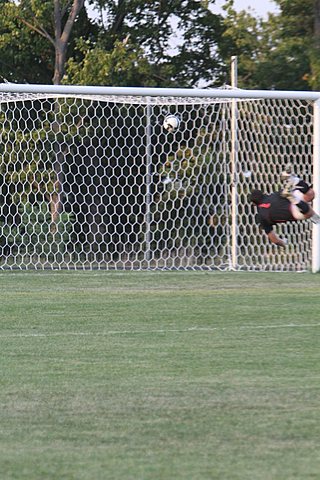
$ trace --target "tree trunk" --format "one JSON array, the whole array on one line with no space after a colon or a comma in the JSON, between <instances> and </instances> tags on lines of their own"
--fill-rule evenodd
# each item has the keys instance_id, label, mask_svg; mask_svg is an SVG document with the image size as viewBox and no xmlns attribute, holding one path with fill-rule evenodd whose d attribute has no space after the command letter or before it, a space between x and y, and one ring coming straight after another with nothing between
<instances>
[{"instance_id":1,"label":"tree trunk","mask_svg":"<svg viewBox=\"0 0 320 480\"><path fill-rule=\"evenodd\" d=\"M64 74L68 42L70 37L71 31L77 16L84 5L84 0L74 0L67 20L62 29L62 21L64 14L61 8L60 0L54 0L54 11L55 49L55 66L53 80L53 85L60 85ZM56 233L60 214L62 210L62 203L61 194L62 196L63 174L62 165L64 157L60 147L57 135L60 130L59 119L59 105L58 100L54 104L54 113L55 117L53 127L56 137L54 146L55 156L53 163L53 168L55 175L55 179L51 196L50 204L51 220L51 233Z\"/></svg>"},{"instance_id":2,"label":"tree trunk","mask_svg":"<svg viewBox=\"0 0 320 480\"><path fill-rule=\"evenodd\" d=\"M60 0L54 0L54 19L55 41L55 68L53 82L56 85L60 84L64 74L65 63L66 59L67 48L72 28L77 17L84 4L84 0L73 0L72 6L64 27L63 26L62 21L65 14L61 7Z\"/></svg>"}]
</instances>

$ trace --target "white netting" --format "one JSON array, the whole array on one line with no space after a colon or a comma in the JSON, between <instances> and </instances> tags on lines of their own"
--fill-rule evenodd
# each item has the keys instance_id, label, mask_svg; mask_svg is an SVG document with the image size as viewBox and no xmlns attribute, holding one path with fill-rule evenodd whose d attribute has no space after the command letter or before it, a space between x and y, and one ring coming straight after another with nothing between
<instances>
[{"instance_id":1,"label":"white netting","mask_svg":"<svg viewBox=\"0 0 320 480\"><path fill-rule=\"evenodd\" d=\"M0 153L1 210L0 223L0 268L30 268L175 269L184 268L202 269L301 270L311 268L311 224L305 222L279 227L292 244L288 249L281 251L267 242L255 223L254 214L247 197L251 187L260 187L269 192L277 185L281 171L290 161L297 173L312 181L312 103L300 100L237 100L237 136L236 175L232 175L231 160L235 137L231 133L234 103L229 99L170 97L118 96L73 96L0 93L0 115L2 126ZM168 113L177 115L181 121L179 130L170 134L163 129L163 120ZM231 215L232 180L237 183L237 215ZM236 239L232 235L232 223L237 223L238 233ZM236 266L231 244L237 240Z\"/></svg>"}]
</instances>

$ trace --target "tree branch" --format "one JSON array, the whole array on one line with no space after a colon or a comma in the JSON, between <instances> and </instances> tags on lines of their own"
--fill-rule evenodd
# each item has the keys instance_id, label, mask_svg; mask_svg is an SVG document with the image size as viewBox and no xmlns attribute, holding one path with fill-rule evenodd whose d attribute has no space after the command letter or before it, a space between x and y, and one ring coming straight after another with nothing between
<instances>
[{"instance_id":1,"label":"tree branch","mask_svg":"<svg viewBox=\"0 0 320 480\"><path fill-rule=\"evenodd\" d=\"M113 23L110 30L112 34L117 34L119 30L120 30L122 26L127 13L126 10L125 2L124 0L120 0L118 4L118 7L116 15Z\"/></svg>"},{"instance_id":2,"label":"tree branch","mask_svg":"<svg viewBox=\"0 0 320 480\"><path fill-rule=\"evenodd\" d=\"M73 3L71 10L63 30L60 40L63 44L68 42L68 41L73 25L78 14L84 5L84 0L74 0Z\"/></svg>"},{"instance_id":3,"label":"tree branch","mask_svg":"<svg viewBox=\"0 0 320 480\"><path fill-rule=\"evenodd\" d=\"M68 9L71 4L72 0L69 0L66 5L62 8L61 13L61 17L63 18L66 13Z\"/></svg>"},{"instance_id":4,"label":"tree branch","mask_svg":"<svg viewBox=\"0 0 320 480\"><path fill-rule=\"evenodd\" d=\"M53 38L51 36L45 29L40 26L38 27L34 25L26 20L20 17L17 17L18 19L32 30L38 33L42 36L48 40L55 46L55 42Z\"/></svg>"}]
</instances>

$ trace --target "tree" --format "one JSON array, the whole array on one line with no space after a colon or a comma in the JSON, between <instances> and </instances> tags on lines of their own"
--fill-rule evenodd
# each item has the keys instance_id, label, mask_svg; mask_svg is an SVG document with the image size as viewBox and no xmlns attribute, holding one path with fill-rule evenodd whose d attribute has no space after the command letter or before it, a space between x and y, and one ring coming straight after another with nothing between
<instances>
[{"instance_id":1,"label":"tree","mask_svg":"<svg viewBox=\"0 0 320 480\"><path fill-rule=\"evenodd\" d=\"M91 84L96 78L85 63L93 57L99 60L99 64L104 72L108 69L107 83L105 79L94 83L111 84L117 84L121 76L121 85L140 85L193 87L204 81L212 85L220 84L225 68L216 50L223 32L222 15L216 15L210 10L209 2L189 0L150 1L144 2L137 0L92 0L88 2L100 13L95 20L89 18L83 0L0 0L4 15L0 19L0 74L5 78L12 81L35 83L62 83L67 60L72 57L72 66L68 72L68 82L73 83L76 63L82 70L82 82L86 83L87 74ZM91 65L93 72L97 65ZM98 57L102 52L102 58Z\"/></svg>"},{"instance_id":2,"label":"tree","mask_svg":"<svg viewBox=\"0 0 320 480\"><path fill-rule=\"evenodd\" d=\"M143 86L147 84L152 86L154 84L152 67L150 65L142 50L131 43L128 37L123 41L116 41L112 50L110 51L105 50L99 43L95 44L82 38L78 40L75 52L78 58L70 57L66 67L66 74L63 80L64 84L90 85Z\"/></svg>"},{"instance_id":3,"label":"tree","mask_svg":"<svg viewBox=\"0 0 320 480\"><path fill-rule=\"evenodd\" d=\"M308 77L310 70L310 59L306 54L310 49L310 11L304 6L301 13L302 18L293 10L288 7L293 4L289 1L285 9L283 4L280 15L270 14L267 20L255 18L245 11L236 12L233 7L233 0L229 0L226 5L225 29L223 40L219 46L220 52L226 63L232 55L237 55L239 72L238 77L239 87L245 88L306 90L310 88Z\"/></svg>"},{"instance_id":4,"label":"tree","mask_svg":"<svg viewBox=\"0 0 320 480\"><path fill-rule=\"evenodd\" d=\"M224 21L224 31L222 41L219 45L219 51L225 62L228 66L231 56L236 55L238 58L238 76L239 86L250 88L254 88L256 81L258 61L257 60L261 53L261 35L260 24L258 20L245 11L237 12L233 7L233 1L229 1L225 6L226 14Z\"/></svg>"},{"instance_id":5,"label":"tree","mask_svg":"<svg viewBox=\"0 0 320 480\"><path fill-rule=\"evenodd\" d=\"M56 0L53 0L53 13L52 10L52 4L40 0L31 2L23 0L21 3L23 14L20 19L23 23L33 31L38 33L53 45L55 54L53 84L60 84L64 73L65 64L67 56L67 48L73 26L80 11L84 5L84 0L73 0L72 2ZM47 26L46 18L53 18L52 24Z\"/></svg>"},{"instance_id":6,"label":"tree","mask_svg":"<svg viewBox=\"0 0 320 480\"><path fill-rule=\"evenodd\" d=\"M34 0L22 0L18 3L10 1L4 2L5 19L2 23L2 47L9 46L12 53L21 50L19 72L11 71L10 80L19 80L24 73L23 68L24 62L24 53L32 68L27 67L27 71L31 78L33 67L38 74L37 80L45 79L47 84L50 70L53 84L60 84L64 74L66 61L68 53L68 49L72 48L73 39L81 30L84 34L88 34L91 25L83 8L84 0L74 0L70 2L66 0L54 0L50 1ZM55 234L62 209L62 193L63 175L62 166L64 158L64 151L59 142L60 123L59 108L59 101L57 100L52 103L52 120L51 128L55 138L54 149L55 153L51 161L48 173L50 177L50 189L49 184L46 193L51 215L51 232ZM81 10L85 13L80 19L80 29L77 33L77 20ZM26 43L35 58L30 57L30 52L23 47ZM74 29L74 36L70 35ZM23 81L30 80L24 77ZM10 159L14 164L14 158Z\"/></svg>"},{"instance_id":7,"label":"tree","mask_svg":"<svg viewBox=\"0 0 320 480\"><path fill-rule=\"evenodd\" d=\"M314 28L313 29L313 35L311 36L311 40L309 49L310 67L310 73L307 78L309 84L313 90L320 90L320 57L319 59L320 52L320 0L313 0L311 5L313 8L309 10L309 15L313 21L312 27L310 24L310 29Z\"/></svg>"},{"instance_id":8,"label":"tree","mask_svg":"<svg viewBox=\"0 0 320 480\"><path fill-rule=\"evenodd\" d=\"M22 83L50 83L52 75L52 67L53 62L52 57L52 46L35 32L30 30L26 25L21 22L21 9L11 0L5 0L0 3L1 7L0 26L0 77L5 80Z\"/></svg>"},{"instance_id":9,"label":"tree","mask_svg":"<svg viewBox=\"0 0 320 480\"><path fill-rule=\"evenodd\" d=\"M119 77L118 73L122 62L127 66L129 57L133 62L130 69L122 69L121 85L133 85L193 87L204 81L212 85L219 83L224 67L217 53L217 46L223 32L222 23L222 16L213 14L205 1L182 0L184 1L170 0L166 2L160 0L143 2L136 0L121 0L117 1L91 0L91 4L102 12L97 21L100 29L100 35L84 48L83 42L79 46L78 55L71 60L67 68L69 82L73 83L80 73L75 70L78 61L82 83L92 83L93 77L91 70L97 68L89 61L93 58L98 59L101 69L107 74L101 79L103 84L117 84ZM101 59L97 53L105 52ZM96 83L100 83L100 75Z\"/></svg>"},{"instance_id":10,"label":"tree","mask_svg":"<svg viewBox=\"0 0 320 480\"><path fill-rule=\"evenodd\" d=\"M1 0L0 4L2 8L2 15L0 19L0 75L5 79L21 83L25 82L32 83L52 83L59 84L64 74L65 61L73 52L76 38L82 35L86 38L96 34L97 28L89 19L85 8L83 8L84 0L75 0L71 1L63 0L22 0L18 2L11 0Z\"/></svg>"},{"instance_id":11,"label":"tree","mask_svg":"<svg viewBox=\"0 0 320 480\"><path fill-rule=\"evenodd\" d=\"M280 8L279 19L280 30L279 31L279 50L286 51L286 57L282 58L284 66L288 68L289 72L296 71L296 82L299 82L297 86L293 81L289 89L301 89L308 90L313 87L311 78L312 74L312 60L315 35L314 27L315 25L315 12L314 8L315 4L315 0L305 0L302 5L298 0L276 0Z\"/></svg>"},{"instance_id":12,"label":"tree","mask_svg":"<svg viewBox=\"0 0 320 480\"><path fill-rule=\"evenodd\" d=\"M320 0L275 0L279 7L280 13L276 15L270 13L267 20L255 19L248 13L244 11L237 13L233 7L233 0L229 0L225 6L227 14L224 21L225 31L223 40L219 45L219 50L226 63L231 55L237 55L239 68L239 86L250 88L281 89L299 90L320 89Z\"/></svg>"}]
</instances>

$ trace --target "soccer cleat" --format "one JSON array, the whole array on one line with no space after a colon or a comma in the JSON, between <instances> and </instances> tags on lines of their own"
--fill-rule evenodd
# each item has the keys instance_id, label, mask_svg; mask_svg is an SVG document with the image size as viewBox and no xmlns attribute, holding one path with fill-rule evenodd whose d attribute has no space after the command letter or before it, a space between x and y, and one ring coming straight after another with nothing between
<instances>
[{"instance_id":1,"label":"soccer cleat","mask_svg":"<svg viewBox=\"0 0 320 480\"><path fill-rule=\"evenodd\" d=\"M280 176L280 180L283 181L287 181L291 175L292 173L292 169L291 164L288 164L284 171L281 172Z\"/></svg>"},{"instance_id":2,"label":"soccer cleat","mask_svg":"<svg viewBox=\"0 0 320 480\"><path fill-rule=\"evenodd\" d=\"M299 182L300 181L299 177L294 176L291 173L285 181L284 186L281 192L281 196L282 196L289 199L291 202L291 198L294 198L292 194L292 192Z\"/></svg>"}]
</instances>

